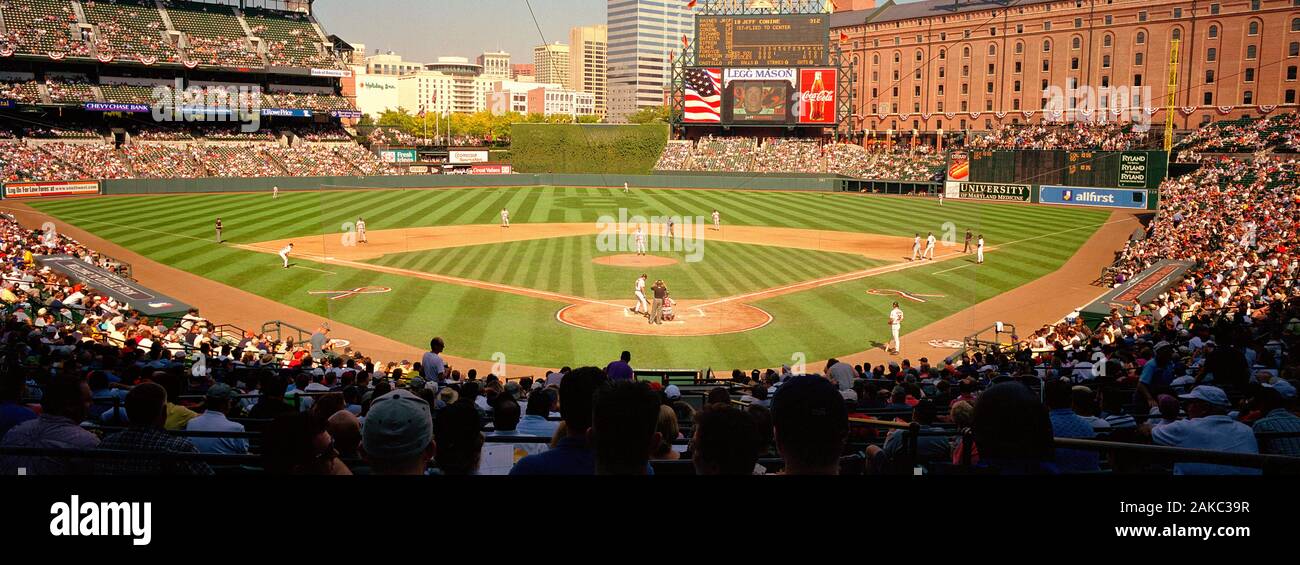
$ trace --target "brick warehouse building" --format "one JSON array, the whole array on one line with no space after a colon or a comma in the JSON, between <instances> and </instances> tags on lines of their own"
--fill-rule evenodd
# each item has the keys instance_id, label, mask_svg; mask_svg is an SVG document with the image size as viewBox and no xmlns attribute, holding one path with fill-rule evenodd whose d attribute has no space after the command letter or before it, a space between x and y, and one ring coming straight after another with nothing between
<instances>
[{"instance_id":1,"label":"brick warehouse building","mask_svg":"<svg viewBox=\"0 0 1300 565\"><path fill-rule=\"evenodd\" d=\"M840 44L857 72L854 130L922 132L990 129L1004 123L1034 123L1043 119L1045 87L1150 87L1150 99L1131 104L1150 114L1153 129L1163 128L1172 39L1180 39L1175 127L1186 130L1207 122L1295 109L1297 102L1297 68L1300 64L1300 0L1008 0L1004 2L977 0L924 0L912 3L875 5L874 0L840 0L832 21L832 41ZM1118 101L1099 100L1101 106L1127 107Z\"/></svg>"}]
</instances>

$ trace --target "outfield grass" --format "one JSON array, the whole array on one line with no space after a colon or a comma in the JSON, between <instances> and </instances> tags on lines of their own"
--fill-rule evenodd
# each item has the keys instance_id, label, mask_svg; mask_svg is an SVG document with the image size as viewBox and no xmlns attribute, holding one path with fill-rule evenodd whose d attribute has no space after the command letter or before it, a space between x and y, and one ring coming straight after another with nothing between
<instances>
[{"instance_id":1,"label":"outfield grass","mask_svg":"<svg viewBox=\"0 0 1300 565\"><path fill-rule=\"evenodd\" d=\"M33 202L34 207L158 261L277 301L421 347L433 333L445 336L452 355L485 360L502 351L510 363L549 366L607 362L622 349L635 351L639 366L745 368L786 363L795 351L812 360L862 351L886 339L885 317L891 298L866 295L869 288L900 288L915 292L943 294L948 298L908 306L908 329L915 329L1058 269L1109 215L1105 211L948 201L941 207L933 200L844 194L642 189L625 196L620 189L546 187L513 189L403 190L286 193L274 201L269 194L217 194L95 198ZM364 215L370 229L495 223L502 207L511 209L513 222L592 222L626 207L629 215L706 214L717 207L725 223L849 231L908 236L917 231L945 232L945 223L959 235L968 228L984 234L989 245L1002 247L989 253L987 265L939 274L963 263L947 262L770 299L756 304L775 315L773 324L749 333L697 338L646 338L580 330L559 324L554 317L560 303L303 260L298 265L335 274L300 269L282 270L277 257L213 244L212 221L222 216L226 240L241 243L338 233L342 225ZM529 242L457 250L458 254L482 253L478 258L457 263L460 267L425 265L447 274L488 265L485 276L537 285L541 271L592 273L574 277L567 288L604 297L604 283L582 250L595 247L575 244L571 255L530 266L516 259L504 261L511 245L526 255ZM714 274L695 280L689 272L673 278L677 294L692 286L701 292L728 294L755 284L747 274L816 279L815 263L771 261L773 249L740 246L737 256L748 253L755 257L709 267ZM307 294L311 290L356 288L370 285L392 287L394 293L334 301ZM627 276L615 273L614 289L628 286Z\"/></svg>"},{"instance_id":2,"label":"outfield grass","mask_svg":"<svg viewBox=\"0 0 1300 565\"><path fill-rule=\"evenodd\" d=\"M618 254L599 252L596 235L468 246L457 248L392 254L368 262L385 266L529 288L594 299L630 299L635 279L644 271L652 280L663 279L668 283L674 297L681 299L718 298L880 266L883 262L852 254L721 242L709 242L697 262L688 262L688 253L680 251L653 252L648 255L676 259L675 265L642 269L593 264L597 257ZM558 265L571 265L570 269L555 268Z\"/></svg>"}]
</instances>

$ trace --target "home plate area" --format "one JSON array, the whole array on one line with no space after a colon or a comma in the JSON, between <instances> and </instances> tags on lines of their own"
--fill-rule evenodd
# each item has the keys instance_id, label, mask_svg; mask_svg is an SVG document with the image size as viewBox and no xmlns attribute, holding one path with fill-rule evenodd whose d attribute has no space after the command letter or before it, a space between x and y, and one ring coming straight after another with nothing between
<instances>
[{"instance_id":1,"label":"home plate area","mask_svg":"<svg viewBox=\"0 0 1300 565\"><path fill-rule=\"evenodd\" d=\"M772 322L772 316L764 310L751 305L734 302L710 303L703 301L682 300L677 302L674 309L676 316L674 320L658 324L650 324L646 316L630 311L635 305L635 301L589 302L570 305L557 312L557 319L562 323L579 328L610 333L653 336L675 336L682 337L719 335L745 332L761 328Z\"/></svg>"}]
</instances>

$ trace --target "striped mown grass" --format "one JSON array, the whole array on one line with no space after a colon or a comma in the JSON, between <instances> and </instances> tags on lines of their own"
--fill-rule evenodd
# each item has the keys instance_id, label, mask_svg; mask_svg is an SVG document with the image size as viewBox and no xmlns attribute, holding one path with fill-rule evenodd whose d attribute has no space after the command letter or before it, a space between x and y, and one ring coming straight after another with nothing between
<instances>
[{"instance_id":1,"label":"striped mown grass","mask_svg":"<svg viewBox=\"0 0 1300 565\"><path fill-rule=\"evenodd\" d=\"M870 288L895 288L947 296L926 304L908 304L908 329L918 328L1058 269L1109 215L1097 210L948 201L941 207L933 200L847 194L638 189L625 196L620 188L533 187L496 189L328 191L284 193L274 201L269 194L202 194L89 198L32 202L36 208L122 245L151 259L307 311L422 347L432 334L445 335L452 355L482 359L504 352L509 363L543 366L605 364L624 348L635 352L638 366L748 368L786 363L796 351L813 360L859 352L887 339L884 321L891 298L867 295ZM364 215L370 229L496 223L501 207L510 208L514 223L591 222L625 208L629 215L707 215L717 207L725 224L761 225L908 236L929 230L960 241L966 228L984 234L992 250L986 265L949 271L964 264L957 260L781 296L757 303L776 317L768 327L742 334L687 338L647 338L581 330L556 323L557 302L301 260L302 269L282 270L277 257L213 244L212 222L221 216L228 242L251 243L283 238L336 237L344 224ZM629 289L632 277L621 268L605 274L589 261L596 248L581 238L479 246L444 253L396 255L377 260L445 274L471 274L492 281L616 299ZM700 297L725 296L863 267L841 256L736 244L710 243L704 265L669 276L679 297L698 292ZM335 301L307 294L312 290L353 288L384 285L394 292ZM712 264L714 246L729 249Z\"/></svg>"},{"instance_id":2,"label":"striped mown grass","mask_svg":"<svg viewBox=\"0 0 1300 565\"><path fill-rule=\"evenodd\" d=\"M657 252L650 255L678 260L676 265L648 268L632 268L593 264L595 258L615 254L597 250L597 235L472 246L388 255L368 262L389 267L453 276L595 299L630 299L635 278L645 271L652 280L661 279L667 281L674 297L681 299L718 298L880 266L882 262L851 254L721 242L706 242L698 262L689 262L687 252Z\"/></svg>"}]
</instances>

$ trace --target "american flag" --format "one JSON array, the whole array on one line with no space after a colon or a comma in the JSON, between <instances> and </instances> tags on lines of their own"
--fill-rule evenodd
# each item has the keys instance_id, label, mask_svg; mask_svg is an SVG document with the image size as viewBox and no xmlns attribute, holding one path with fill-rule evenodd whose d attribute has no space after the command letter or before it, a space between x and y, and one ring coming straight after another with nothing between
<instances>
[{"instance_id":1,"label":"american flag","mask_svg":"<svg viewBox=\"0 0 1300 565\"><path fill-rule=\"evenodd\" d=\"M722 70L717 68L694 68L687 71L685 82L685 96L684 121L698 123L721 123L722 89Z\"/></svg>"}]
</instances>

